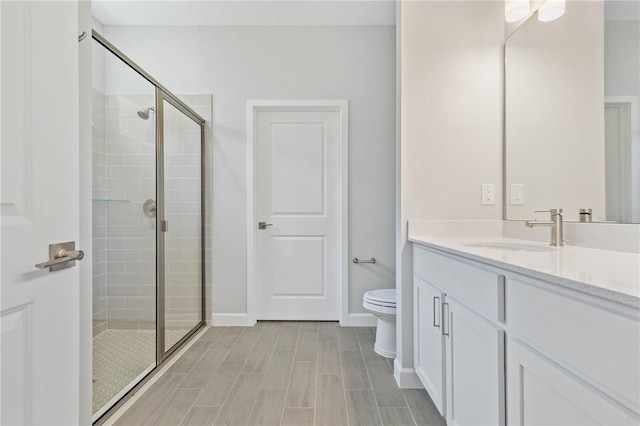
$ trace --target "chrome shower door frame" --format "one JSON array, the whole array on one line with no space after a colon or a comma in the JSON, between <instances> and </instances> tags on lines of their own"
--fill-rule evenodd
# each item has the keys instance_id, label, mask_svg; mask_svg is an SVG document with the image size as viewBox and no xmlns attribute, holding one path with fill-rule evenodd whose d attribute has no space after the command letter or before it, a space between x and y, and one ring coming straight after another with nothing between
<instances>
[{"instance_id":1,"label":"chrome shower door frame","mask_svg":"<svg viewBox=\"0 0 640 426\"><path fill-rule=\"evenodd\" d=\"M206 325L205 276L205 138L205 120L192 109L128 57L93 29L92 38L149 82L155 87L156 134L156 203L157 207L156 226L156 364L153 370L135 385L115 404L104 413L94 424L98 425L103 423L117 410L136 392L141 389L180 348L186 342L202 328ZM201 254L200 258L201 316L200 321L176 343L169 349L165 350L165 334L166 330L165 319L165 242L166 224L164 198L164 100L200 126L200 147L201 151L200 176L200 210L201 220L200 224Z\"/></svg>"},{"instance_id":2,"label":"chrome shower door frame","mask_svg":"<svg viewBox=\"0 0 640 426\"><path fill-rule=\"evenodd\" d=\"M204 151L205 145L204 120L197 114L175 97L166 92L163 88L156 86L156 168L157 177L156 184L157 215L156 219L157 245L157 311L156 315L157 327L157 347L156 351L157 365L159 365L202 327L206 324L205 317L205 269L204 264L205 242L205 221L204 217L205 211L205 195L204 188L205 170ZM201 268L200 272L201 280L201 321L191 330L170 348L165 351L166 324L165 307L165 237L167 226L164 191L164 100L200 126L200 150L201 154L200 173L201 179L200 183L201 217L200 231L201 247Z\"/></svg>"}]
</instances>

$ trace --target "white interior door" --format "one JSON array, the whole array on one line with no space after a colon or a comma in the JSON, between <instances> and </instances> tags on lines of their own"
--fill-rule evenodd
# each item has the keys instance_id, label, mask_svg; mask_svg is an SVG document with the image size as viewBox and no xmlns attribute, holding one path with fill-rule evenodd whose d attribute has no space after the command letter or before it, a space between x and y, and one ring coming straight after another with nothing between
<instances>
[{"instance_id":1,"label":"white interior door","mask_svg":"<svg viewBox=\"0 0 640 426\"><path fill-rule=\"evenodd\" d=\"M606 219L626 223L640 223L640 160L638 148L637 100L633 97L606 97L605 102L605 146Z\"/></svg>"},{"instance_id":2,"label":"white interior door","mask_svg":"<svg viewBox=\"0 0 640 426\"><path fill-rule=\"evenodd\" d=\"M255 167L255 220L266 224L263 230L255 222L256 264L257 319L339 320L342 276L341 260L343 256L342 249L342 178L342 149L346 143L346 103L342 108L307 105L256 110L254 118Z\"/></svg>"},{"instance_id":3,"label":"white interior door","mask_svg":"<svg viewBox=\"0 0 640 426\"><path fill-rule=\"evenodd\" d=\"M79 270L77 266L53 272L35 268L34 264L48 261L50 243L79 240L79 135L78 6L76 2L4 2L0 4L1 26L1 233L0 341L1 363L1 402L0 423L8 425L47 424L79 424L80 379L79 374Z\"/></svg>"}]
</instances>

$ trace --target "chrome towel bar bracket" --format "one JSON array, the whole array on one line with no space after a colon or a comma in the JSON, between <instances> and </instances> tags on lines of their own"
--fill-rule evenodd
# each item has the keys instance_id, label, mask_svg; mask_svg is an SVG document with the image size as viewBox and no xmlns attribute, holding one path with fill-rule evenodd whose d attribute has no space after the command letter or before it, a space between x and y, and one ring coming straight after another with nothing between
<instances>
[{"instance_id":1,"label":"chrome towel bar bracket","mask_svg":"<svg viewBox=\"0 0 640 426\"><path fill-rule=\"evenodd\" d=\"M377 259L373 258L366 260L361 260L357 258L353 258L353 263L358 264L364 264L366 263L375 264Z\"/></svg>"}]
</instances>

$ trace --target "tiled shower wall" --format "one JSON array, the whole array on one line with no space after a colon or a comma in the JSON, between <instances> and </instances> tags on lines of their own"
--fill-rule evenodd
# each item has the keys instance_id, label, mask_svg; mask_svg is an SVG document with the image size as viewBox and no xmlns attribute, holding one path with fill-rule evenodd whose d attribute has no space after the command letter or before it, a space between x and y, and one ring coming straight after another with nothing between
<instances>
[{"instance_id":1,"label":"tiled shower wall","mask_svg":"<svg viewBox=\"0 0 640 426\"><path fill-rule=\"evenodd\" d=\"M154 105L153 95L107 95L106 99L107 163L106 201L107 209L107 294L108 328L116 328L155 329L155 270L156 266L155 257L156 240L155 219L146 217L143 213L143 204L147 200L156 198L155 161L155 116L146 121L137 116L137 111Z\"/></svg>"},{"instance_id":2,"label":"tiled shower wall","mask_svg":"<svg viewBox=\"0 0 640 426\"><path fill-rule=\"evenodd\" d=\"M143 205L146 200L155 199L155 115L146 121L138 117L137 111L155 105L152 95L103 95L95 90L93 99L103 99L103 129L94 121L94 248L96 252L94 270L94 332L98 333L104 329L155 329L156 292L155 261L156 252L155 219L143 215ZM199 133L195 139L192 129L180 128L179 122L169 121L165 136L166 179L165 186L166 206L170 227L166 237L166 296L167 328L190 328L200 319L199 276L196 272L199 259L199 181L197 174L200 164L200 156L193 146L199 147ZM206 118L211 117L211 96L185 96L181 98ZM208 271L205 275L208 289L205 294L210 295L210 241L207 237L205 257ZM203 154L208 167L205 176L205 191L211 191L209 150ZM99 118L100 105L94 108L94 119ZM210 199L206 199L206 212L210 212ZM209 218L205 235L209 236Z\"/></svg>"}]
</instances>

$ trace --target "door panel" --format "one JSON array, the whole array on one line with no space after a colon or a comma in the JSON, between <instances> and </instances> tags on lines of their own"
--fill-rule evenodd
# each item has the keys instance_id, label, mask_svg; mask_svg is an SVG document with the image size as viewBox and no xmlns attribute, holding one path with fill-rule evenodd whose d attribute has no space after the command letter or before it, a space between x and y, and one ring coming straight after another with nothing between
<instances>
[{"instance_id":1,"label":"door panel","mask_svg":"<svg viewBox=\"0 0 640 426\"><path fill-rule=\"evenodd\" d=\"M270 251L272 255L271 264L272 278L270 282L273 286L270 292L274 297L301 296L317 296L322 297L326 296L325 265L325 237L287 236L273 236L271 240ZM292 264L291 258L297 258L298 262Z\"/></svg>"},{"instance_id":2,"label":"door panel","mask_svg":"<svg viewBox=\"0 0 640 426\"><path fill-rule=\"evenodd\" d=\"M509 382L510 386L509 401L509 424L518 425L614 425L622 424L627 425L638 424L640 418L627 412L609 398L597 392L568 372L546 360L541 356L514 341L510 341L509 358Z\"/></svg>"},{"instance_id":3,"label":"door panel","mask_svg":"<svg viewBox=\"0 0 640 426\"><path fill-rule=\"evenodd\" d=\"M256 176L256 220L267 224L264 230L256 227L256 257L257 319L335 320L339 318L341 271L341 157L343 116L341 110L300 108L257 110L255 114Z\"/></svg>"},{"instance_id":4,"label":"door panel","mask_svg":"<svg viewBox=\"0 0 640 426\"><path fill-rule=\"evenodd\" d=\"M418 326L416 346L416 372L441 415L445 413L445 397L444 388L445 378L444 349L442 327L441 305L444 300L444 295L440 290L428 283L418 276L414 274L414 280L416 287L417 308L415 313Z\"/></svg>"},{"instance_id":5,"label":"door panel","mask_svg":"<svg viewBox=\"0 0 640 426\"><path fill-rule=\"evenodd\" d=\"M505 425L504 331L500 330L461 304L448 297L447 302L443 307L447 321L444 325L447 336L446 358L447 378L447 420L450 425Z\"/></svg>"},{"instance_id":6,"label":"door panel","mask_svg":"<svg viewBox=\"0 0 640 426\"><path fill-rule=\"evenodd\" d=\"M0 317L2 336L0 386L2 393L0 424L79 424L80 407L79 346L79 266L51 272L47 269L36 269L33 265L49 260L48 244L79 240L79 141L78 6L76 2L4 2L0 3L1 26L1 123L1 258Z\"/></svg>"},{"instance_id":7,"label":"door panel","mask_svg":"<svg viewBox=\"0 0 640 426\"><path fill-rule=\"evenodd\" d=\"M323 123L271 123L270 150L270 185L268 189L270 193L270 212L272 217L282 215L324 215L325 185L325 131Z\"/></svg>"}]
</instances>

